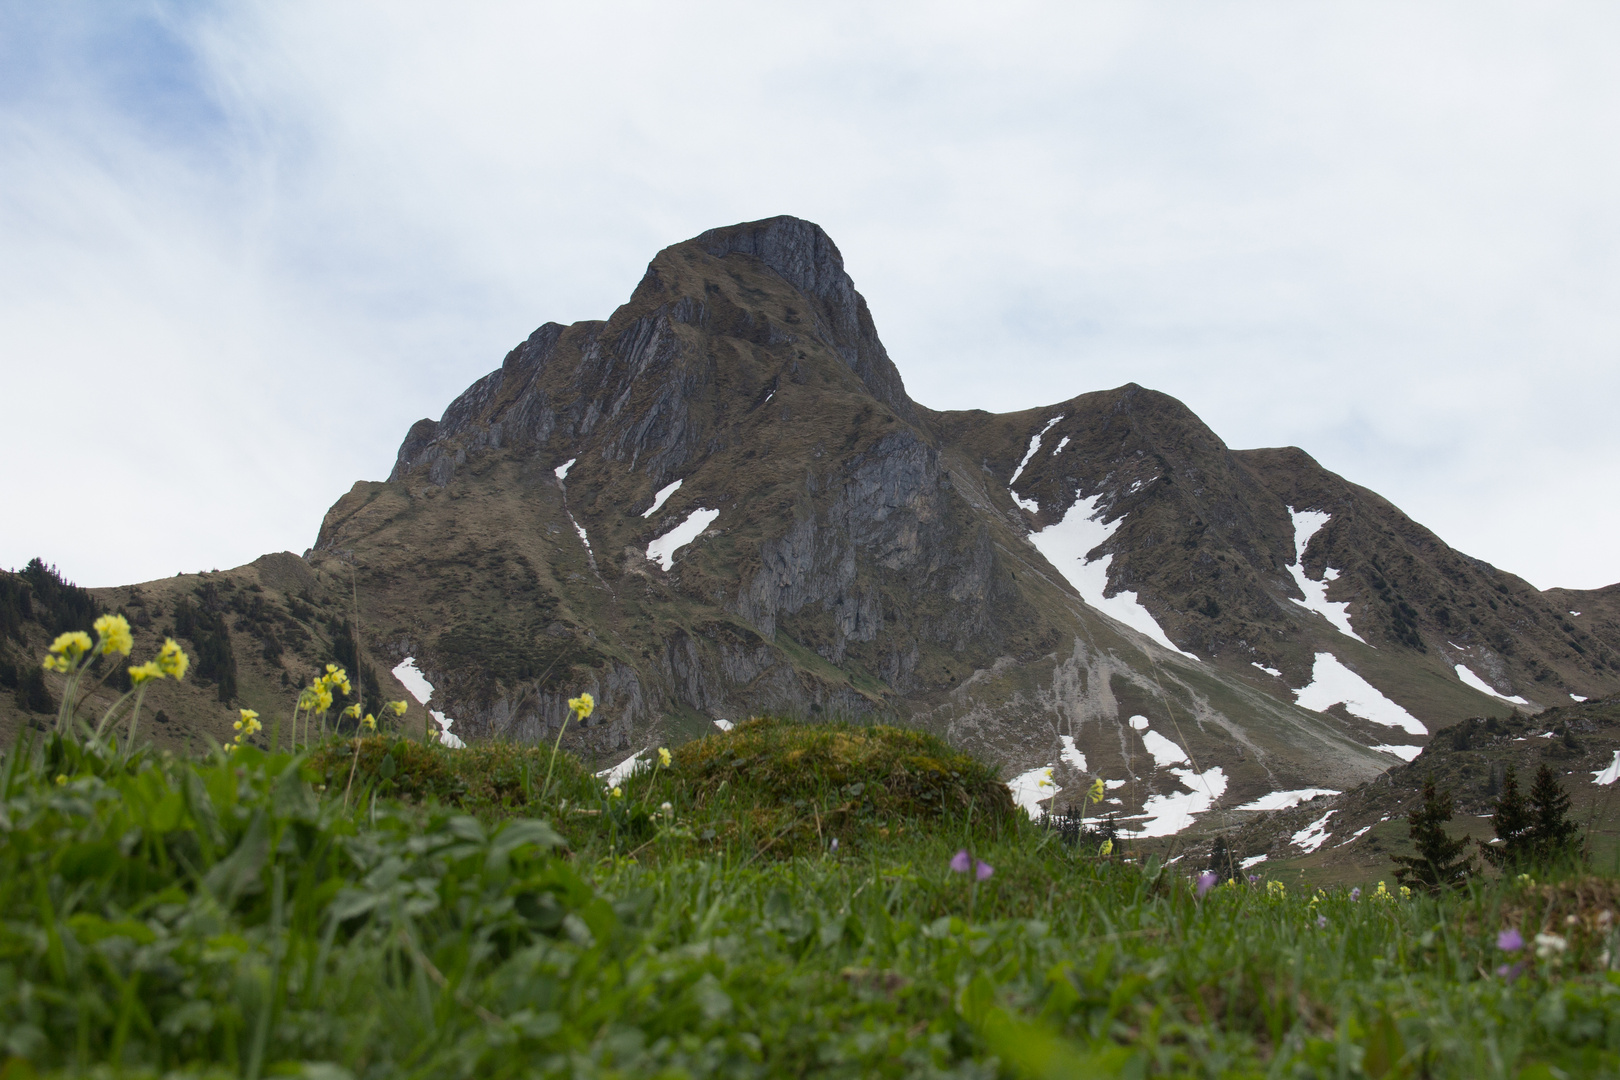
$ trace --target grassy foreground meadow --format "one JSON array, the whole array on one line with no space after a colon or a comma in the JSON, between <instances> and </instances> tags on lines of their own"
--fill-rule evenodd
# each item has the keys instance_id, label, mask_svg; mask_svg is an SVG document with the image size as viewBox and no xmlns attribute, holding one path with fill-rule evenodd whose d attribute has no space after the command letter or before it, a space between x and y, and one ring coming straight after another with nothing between
<instances>
[{"instance_id":1,"label":"grassy foreground meadow","mask_svg":"<svg viewBox=\"0 0 1620 1080\"><path fill-rule=\"evenodd\" d=\"M1196 890L1186 869L1068 846L1021 817L988 769L927 736L893 728L752 722L657 756L611 791L568 756L499 744L452 750L386 735L331 739L297 755L244 747L190 760L57 737L6 755L0 780L0 1075L388 1077L669 1076L1363 1076L1552 1077L1620 1074L1620 990L1613 913L1620 891L1607 879L1497 883L1437 899L1315 894L1264 882ZM1524 947L1500 948L1511 929Z\"/></svg>"}]
</instances>

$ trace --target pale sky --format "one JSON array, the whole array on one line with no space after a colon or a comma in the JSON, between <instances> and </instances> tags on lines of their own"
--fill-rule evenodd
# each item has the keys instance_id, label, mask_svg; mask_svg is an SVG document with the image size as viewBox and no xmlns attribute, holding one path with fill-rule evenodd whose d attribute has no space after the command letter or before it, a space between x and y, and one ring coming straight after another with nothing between
<instances>
[{"instance_id":1,"label":"pale sky","mask_svg":"<svg viewBox=\"0 0 1620 1080\"><path fill-rule=\"evenodd\" d=\"M1603 4L1032 4L482 3L0 3L0 368L5 406L0 566L42 555L82 585L107 585L235 564L312 543L324 510L357 479L384 479L408 425L443 408L541 322L604 318L625 301L655 251L712 227L788 212L820 223L837 242L912 396L932 408L1024 409L1132 381L1178 396L1233 447L1300 445L1333 471L1386 496L1453 546L1544 586L1596 587L1620 580L1620 424L1620 63L1620 8Z\"/></svg>"}]
</instances>

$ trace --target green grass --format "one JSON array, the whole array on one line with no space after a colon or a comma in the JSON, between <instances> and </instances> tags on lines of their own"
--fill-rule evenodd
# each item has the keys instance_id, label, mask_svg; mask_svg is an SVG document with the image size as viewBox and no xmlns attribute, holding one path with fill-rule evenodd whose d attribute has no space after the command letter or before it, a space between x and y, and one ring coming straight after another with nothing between
<instances>
[{"instance_id":1,"label":"green grass","mask_svg":"<svg viewBox=\"0 0 1620 1080\"><path fill-rule=\"evenodd\" d=\"M987 769L928 736L893 728L758 722L678 748L670 767L642 770L611 796L572 758L560 759L546 787L550 750L493 745L455 752L390 738L331 742L307 758L245 750L200 760L140 754L126 764L63 742L5 761L0 795L0 1075L558 1076L1584 1076L1620 1074L1620 976L1609 972L1620 887L1606 878L1489 886L1460 896L1381 900L1240 885L1197 898L1184 868L1078 851L1041 832L1003 801ZM1505 927L1562 934L1568 949L1503 978L1495 934ZM959 847L995 869L983 882L949 867Z\"/></svg>"}]
</instances>

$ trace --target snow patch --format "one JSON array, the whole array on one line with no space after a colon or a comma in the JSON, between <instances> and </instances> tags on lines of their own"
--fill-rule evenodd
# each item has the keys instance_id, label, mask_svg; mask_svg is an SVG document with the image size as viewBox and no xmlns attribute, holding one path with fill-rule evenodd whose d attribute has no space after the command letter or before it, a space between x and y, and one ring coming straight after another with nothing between
<instances>
[{"instance_id":1,"label":"snow patch","mask_svg":"<svg viewBox=\"0 0 1620 1080\"><path fill-rule=\"evenodd\" d=\"M1250 869L1267 859L1265 853L1240 860L1239 867L1244 870Z\"/></svg>"},{"instance_id":2,"label":"snow patch","mask_svg":"<svg viewBox=\"0 0 1620 1080\"><path fill-rule=\"evenodd\" d=\"M1508 696L1497 691L1463 664L1456 664L1455 669L1459 679L1467 686L1483 693L1514 704L1529 705L1528 701L1521 696Z\"/></svg>"},{"instance_id":3,"label":"snow patch","mask_svg":"<svg viewBox=\"0 0 1620 1080\"><path fill-rule=\"evenodd\" d=\"M1038 501L1032 498L1028 499L1021 497L1015 492L1010 492L1015 503L1025 510L1031 513L1038 513L1039 509Z\"/></svg>"},{"instance_id":4,"label":"snow patch","mask_svg":"<svg viewBox=\"0 0 1620 1080\"><path fill-rule=\"evenodd\" d=\"M1049 421L1038 433L1031 437L1029 447L1023 459L1008 482L1010 488L1014 485L1028 463L1039 450L1043 436L1051 427L1064 418L1061 414Z\"/></svg>"},{"instance_id":5,"label":"snow patch","mask_svg":"<svg viewBox=\"0 0 1620 1080\"><path fill-rule=\"evenodd\" d=\"M590 554L591 546L586 530L579 524L570 511L568 513L569 519L579 537Z\"/></svg>"},{"instance_id":6,"label":"snow patch","mask_svg":"<svg viewBox=\"0 0 1620 1080\"><path fill-rule=\"evenodd\" d=\"M599 779L604 780L606 786L610 788L621 785L624 781L634 770L648 750L644 749L633 754L619 764L595 774Z\"/></svg>"},{"instance_id":7,"label":"snow patch","mask_svg":"<svg viewBox=\"0 0 1620 1080\"><path fill-rule=\"evenodd\" d=\"M1185 750L1171 740L1156 732L1149 730L1142 733L1143 741L1150 754L1154 757L1156 767L1163 768L1178 764L1192 764Z\"/></svg>"},{"instance_id":8,"label":"snow patch","mask_svg":"<svg viewBox=\"0 0 1620 1080\"><path fill-rule=\"evenodd\" d=\"M675 552L695 540L719 516L719 511L698 507L680 524L648 545L646 556L648 560L658 562L666 572L671 569Z\"/></svg>"},{"instance_id":9,"label":"snow patch","mask_svg":"<svg viewBox=\"0 0 1620 1080\"><path fill-rule=\"evenodd\" d=\"M568 472L578 459L576 458L571 458L560 466L555 469L554 474L560 482L565 479Z\"/></svg>"},{"instance_id":10,"label":"snow patch","mask_svg":"<svg viewBox=\"0 0 1620 1080\"><path fill-rule=\"evenodd\" d=\"M1357 830L1346 840L1334 845L1336 847L1341 847L1345 846L1359 838L1370 830L1372 826L1364 826Z\"/></svg>"},{"instance_id":11,"label":"snow patch","mask_svg":"<svg viewBox=\"0 0 1620 1080\"><path fill-rule=\"evenodd\" d=\"M1126 785L1128 781L1124 780L1105 780L1105 788L1109 790L1115 790Z\"/></svg>"},{"instance_id":12,"label":"snow patch","mask_svg":"<svg viewBox=\"0 0 1620 1080\"><path fill-rule=\"evenodd\" d=\"M1076 770L1083 773L1087 770L1087 762L1083 753L1076 748L1074 737L1067 735L1059 736L1062 747L1060 754L1060 758Z\"/></svg>"},{"instance_id":13,"label":"snow patch","mask_svg":"<svg viewBox=\"0 0 1620 1080\"><path fill-rule=\"evenodd\" d=\"M1272 811L1290 808L1321 795L1335 795L1341 793L1332 789L1306 788L1294 790L1274 792L1237 807L1238 810L1259 811Z\"/></svg>"},{"instance_id":14,"label":"snow patch","mask_svg":"<svg viewBox=\"0 0 1620 1080\"><path fill-rule=\"evenodd\" d=\"M1053 766L1047 766L1029 770L1007 782L1015 802L1033 819L1038 819L1044 811L1040 804L1052 798L1063 790L1052 782Z\"/></svg>"},{"instance_id":15,"label":"snow patch","mask_svg":"<svg viewBox=\"0 0 1620 1080\"><path fill-rule=\"evenodd\" d=\"M728 732L733 729L734 725L732 722L724 719L715 718L713 722L722 732Z\"/></svg>"},{"instance_id":16,"label":"snow patch","mask_svg":"<svg viewBox=\"0 0 1620 1080\"><path fill-rule=\"evenodd\" d=\"M1064 435L1053 452L1054 457L1060 454L1070 441L1070 437Z\"/></svg>"},{"instance_id":17,"label":"snow patch","mask_svg":"<svg viewBox=\"0 0 1620 1080\"><path fill-rule=\"evenodd\" d=\"M1385 696L1360 676L1345 666L1330 653L1315 653L1311 683L1305 687L1292 691L1300 707L1323 713L1334 704L1342 704L1351 714L1381 725L1399 728L1411 734L1426 735L1428 730L1421 721Z\"/></svg>"},{"instance_id":18,"label":"snow patch","mask_svg":"<svg viewBox=\"0 0 1620 1080\"><path fill-rule=\"evenodd\" d=\"M420 704L426 707L433 692L433 687L416 665L413 657L407 657L392 669L392 674ZM430 715L440 726L440 738L444 745L454 748L464 747L465 743L449 731L455 720L448 718L441 712L429 709Z\"/></svg>"},{"instance_id":19,"label":"snow patch","mask_svg":"<svg viewBox=\"0 0 1620 1080\"><path fill-rule=\"evenodd\" d=\"M1612 761L1604 770L1594 771L1594 785L1605 786L1611 785L1620 779L1620 750L1616 750Z\"/></svg>"},{"instance_id":20,"label":"snow patch","mask_svg":"<svg viewBox=\"0 0 1620 1080\"><path fill-rule=\"evenodd\" d=\"M1111 537L1123 523L1124 515L1109 524L1100 520L1105 511L1097 507L1103 495L1099 493L1087 499L1077 499L1062 520L1030 535L1030 541L1071 585L1088 605L1147 636L1167 648L1195 660L1195 656L1176 647L1132 591L1122 591L1111 597L1104 596L1108 586L1107 573L1113 557L1110 553L1095 560L1088 560L1088 554Z\"/></svg>"},{"instance_id":21,"label":"snow patch","mask_svg":"<svg viewBox=\"0 0 1620 1080\"><path fill-rule=\"evenodd\" d=\"M1583 703L1589 699L1587 697L1570 693L1569 696L1572 700L1578 703Z\"/></svg>"},{"instance_id":22,"label":"snow patch","mask_svg":"<svg viewBox=\"0 0 1620 1080\"><path fill-rule=\"evenodd\" d=\"M1146 717L1138 714L1130 717L1128 721L1130 727L1135 730L1142 731L1149 729L1149 722Z\"/></svg>"},{"instance_id":23,"label":"snow patch","mask_svg":"<svg viewBox=\"0 0 1620 1080\"><path fill-rule=\"evenodd\" d=\"M1190 769L1174 769L1170 771L1190 790L1166 795L1154 795L1147 800L1138 819L1143 821L1142 826L1134 831L1135 835L1147 838L1174 835L1194 824L1194 815L1207 812L1226 790L1228 782L1221 767L1216 766L1200 774Z\"/></svg>"},{"instance_id":24,"label":"snow patch","mask_svg":"<svg viewBox=\"0 0 1620 1080\"><path fill-rule=\"evenodd\" d=\"M1380 744L1370 748L1374 750L1394 755L1408 762L1413 761L1421 752L1423 747L1414 745L1400 745Z\"/></svg>"},{"instance_id":25,"label":"snow patch","mask_svg":"<svg viewBox=\"0 0 1620 1080\"><path fill-rule=\"evenodd\" d=\"M1319 819L1311 823L1301 830L1293 834L1291 841L1294 845L1309 853L1316 851L1330 835L1326 829L1327 821L1336 810L1329 810Z\"/></svg>"},{"instance_id":26,"label":"snow patch","mask_svg":"<svg viewBox=\"0 0 1620 1080\"><path fill-rule=\"evenodd\" d=\"M1578 617L1581 615L1581 612L1572 610L1568 612L1571 616Z\"/></svg>"},{"instance_id":27,"label":"snow patch","mask_svg":"<svg viewBox=\"0 0 1620 1080\"><path fill-rule=\"evenodd\" d=\"M1303 559L1309 541L1330 519L1330 515L1320 511L1296 511L1289 506L1295 534L1296 558L1289 570L1306 599L1291 601L1298 605L1323 616L1342 633L1366 644L1351 626L1347 602L1333 602L1326 600L1329 584L1340 576L1340 571L1330 567L1324 569L1324 578L1322 582L1313 581L1306 576Z\"/></svg>"},{"instance_id":28,"label":"snow patch","mask_svg":"<svg viewBox=\"0 0 1620 1080\"><path fill-rule=\"evenodd\" d=\"M649 518L659 510L668 498L672 495L682 486L683 481L679 479L658 491L650 508L640 515L644 518Z\"/></svg>"},{"instance_id":29,"label":"snow patch","mask_svg":"<svg viewBox=\"0 0 1620 1080\"><path fill-rule=\"evenodd\" d=\"M1282 674L1280 670L1263 665L1257 662L1251 662L1251 665L1271 676L1275 678L1281 678Z\"/></svg>"}]
</instances>

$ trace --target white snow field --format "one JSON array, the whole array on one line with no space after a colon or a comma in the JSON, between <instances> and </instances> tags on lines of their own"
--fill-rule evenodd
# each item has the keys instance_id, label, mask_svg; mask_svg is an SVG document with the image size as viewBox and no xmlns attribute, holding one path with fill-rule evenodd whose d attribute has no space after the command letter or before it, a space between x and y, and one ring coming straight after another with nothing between
<instances>
[{"instance_id":1,"label":"white snow field","mask_svg":"<svg viewBox=\"0 0 1620 1080\"><path fill-rule=\"evenodd\" d=\"M1010 492L1014 502L1023 509L1031 513L1038 513L1039 509L1039 505L1037 500L1032 498L1027 499L1020 496L1015 492Z\"/></svg>"},{"instance_id":2,"label":"white snow field","mask_svg":"<svg viewBox=\"0 0 1620 1080\"><path fill-rule=\"evenodd\" d=\"M1169 649L1195 660L1195 656L1176 647L1132 591L1123 591L1106 598L1107 572L1113 557L1110 553L1092 561L1087 560L1088 553L1109 539L1125 520L1123 516L1110 523L1101 522L1103 512L1097 506L1103 495L1099 493L1087 499L1077 499L1062 520L1030 535L1031 542L1071 585L1088 605L1144 634Z\"/></svg>"},{"instance_id":3,"label":"white snow field","mask_svg":"<svg viewBox=\"0 0 1620 1080\"><path fill-rule=\"evenodd\" d=\"M1522 705L1529 705L1528 701L1521 696L1508 696L1497 691L1463 664L1455 664L1455 670L1459 679L1466 685L1473 689L1507 702Z\"/></svg>"},{"instance_id":4,"label":"white snow field","mask_svg":"<svg viewBox=\"0 0 1620 1080\"><path fill-rule=\"evenodd\" d=\"M1601 786L1613 785L1620 776L1620 750L1616 750L1609 766L1600 771L1594 771L1594 784Z\"/></svg>"},{"instance_id":5,"label":"white snow field","mask_svg":"<svg viewBox=\"0 0 1620 1080\"><path fill-rule=\"evenodd\" d=\"M1423 747L1415 745L1400 745L1380 744L1370 747L1377 751L1391 754L1409 762L1415 759L1421 752Z\"/></svg>"},{"instance_id":6,"label":"white snow field","mask_svg":"<svg viewBox=\"0 0 1620 1080\"><path fill-rule=\"evenodd\" d=\"M1309 541L1330 520L1331 515L1318 511L1296 511L1290 505L1288 509L1294 526L1296 554L1294 563L1288 568L1305 597L1304 601L1292 600L1296 604L1323 616L1342 633L1366 644L1351 626L1347 602L1333 602L1326 600L1329 584L1340 576L1340 571L1330 567L1324 568L1324 581L1313 581L1306 576L1303 560Z\"/></svg>"},{"instance_id":7,"label":"white snow field","mask_svg":"<svg viewBox=\"0 0 1620 1080\"><path fill-rule=\"evenodd\" d=\"M1045 766L1029 770L1006 782L1016 803L1033 819L1039 819L1043 811L1040 804L1052 798L1063 790L1052 781L1053 766Z\"/></svg>"},{"instance_id":8,"label":"white snow field","mask_svg":"<svg viewBox=\"0 0 1620 1080\"><path fill-rule=\"evenodd\" d=\"M417 667L413 657L407 657L392 669L392 673L395 677L420 704L426 707L434 688ZM464 747L463 741L449 731L455 720L446 717L442 712L429 709L430 714L440 727L440 738L445 745L454 748Z\"/></svg>"},{"instance_id":9,"label":"white snow field","mask_svg":"<svg viewBox=\"0 0 1620 1080\"><path fill-rule=\"evenodd\" d=\"M1029 447L1023 459L1008 482L1009 490L1013 486L1029 462L1039 450L1043 436L1053 426L1065 417L1061 415L1051 420L1036 434L1031 437Z\"/></svg>"},{"instance_id":10,"label":"white snow field","mask_svg":"<svg viewBox=\"0 0 1620 1080\"><path fill-rule=\"evenodd\" d=\"M1589 699L1587 697L1570 693L1569 697L1577 703L1583 703Z\"/></svg>"},{"instance_id":11,"label":"white snow field","mask_svg":"<svg viewBox=\"0 0 1620 1080\"><path fill-rule=\"evenodd\" d=\"M719 718L715 718L713 722L721 731L726 732L731 730L735 726L731 721Z\"/></svg>"},{"instance_id":12,"label":"white snow field","mask_svg":"<svg viewBox=\"0 0 1620 1080\"><path fill-rule=\"evenodd\" d=\"M677 480L658 491L650 508L640 515L644 518L649 518L659 510L668 498L672 495L681 487L683 480Z\"/></svg>"},{"instance_id":13,"label":"white snow field","mask_svg":"<svg viewBox=\"0 0 1620 1080\"><path fill-rule=\"evenodd\" d=\"M1145 731L1150 727L1148 719L1144 716L1138 714L1130 717L1128 723L1131 728L1138 731Z\"/></svg>"},{"instance_id":14,"label":"white snow field","mask_svg":"<svg viewBox=\"0 0 1620 1080\"><path fill-rule=\"evenodd\" d=\"M561 481L565 479L568 472L576 462L578 458L571 458L555 469L554 472L555 476Z\"/></svg>"},{"instance_id":15,"label":"white snow field","mask_svg":"<svg viewBox=\"0 0 1620 1080\"><path fill-rule=\"evenodd\" d=\"M1369 831L1373 826L1364 826L1358 829L1347 839L1333 846L1335 847L1343 847L1353 842Z\"/></svg>"},{"instance_id":16,"label":"white snow field","mask_svg":"<svg viewBox=\"0 0 1620 1080\"><path fill-rule=\"evenodd\" d=\"M1271 811L1288 809L1321 795L1335 795L1341 793L1332 789L1306 788L1294 790L1274 792L1242 805L1235 809L1250 811Z\"/></svg>"},{"instance_id":17,"label":"white snow field","mask_svg":"<svg viewBox=\"0 0 1620 1080\"><path fill-rule=\"evenodd\" d=\"M1250 869L1267 859L1266 855L1262 854L1242 859L1239 864L1240 868L1244 870Z\"/></svg>"},{"instance_id":18,"label":"white snow field","mask_svg":"<svg viewBox=\"0 0 1620 1080\"><path fill-rule=\"evenodd\" d=\"M1060 735L1060 740L1062 747L1059 757L1077 771L1084 773L1087 769L1087 762L1084 754L1076 748L1074 737L1067 735Z\"/></svg>"},{"instance_id":19,"label":"white snow field","mask_svg":"<svg viewBox=\"0 0 1620 1080\"><path fill-rule=\"evenodd\" d=\"M646 556L648 560L658 562L666 572L671 569L675 552L695 540L719 515L719 511L698 507L681 523L668 532L652 541L648 546Z\"/></svg>"},{"instance_id":20,"label":"white snow field","mask_svg":"<svg viewBox=\"0 0 1620 1080\"><path fill-rule=\"evenodd\" d=\"M1052 456L1056 456L1059 455L1070 441L1069 436L1063 436L1057 446L1054 450Z\"/></svg>"},{"instance_id":21,"label":"white snow field","mask_svg":"<svg viewBox=\"0 0 1620 1080\"><path fill-rule=\"evenodd\" d=\"M1292 691L1299 706L1322 713L1333 705L1342 703L1351 714L1381 725L1398 728L1411 734L1424 735L1428 733L1423 723L1344 665L1329 652L1315 653L1311 683L1305 687Z\"/></svg>"},{"instance_id":22,"label":"white snow field","mask_svg":"<svg viewBox=\"0 0 1620 1080\"><path fill-rule=\"evenodd\" d=\"M568 515L569 519L581 540L589 553L591 552L591 545L586 530L579 523L569 510Z\"/></svg>"},{"instance_id":23,"label":"white snow field","mask_svg":"<svg viewBox=\"0 0 1620 1080\"><path fill-rule=\"evenodd\" d=\"M1280 670L1263 665L1257 662L1251 662L1251 665L1274 678L1281 678L1282 674Z\"/></svg>"},{"instance_id":24,"label":"white snow field","mask_svg":"<svg viewBox=\"0 0 1620 1080\"><path fill-rule=\"evenodd\" d=\"M1329 810L1319 819L1309 824L1301 830L1293 834L1291 841L1294 845L1309 853L1316 851L1330 835L1326 828L1327 821L1336 810Z\"/></svg>"}]
</instances>

